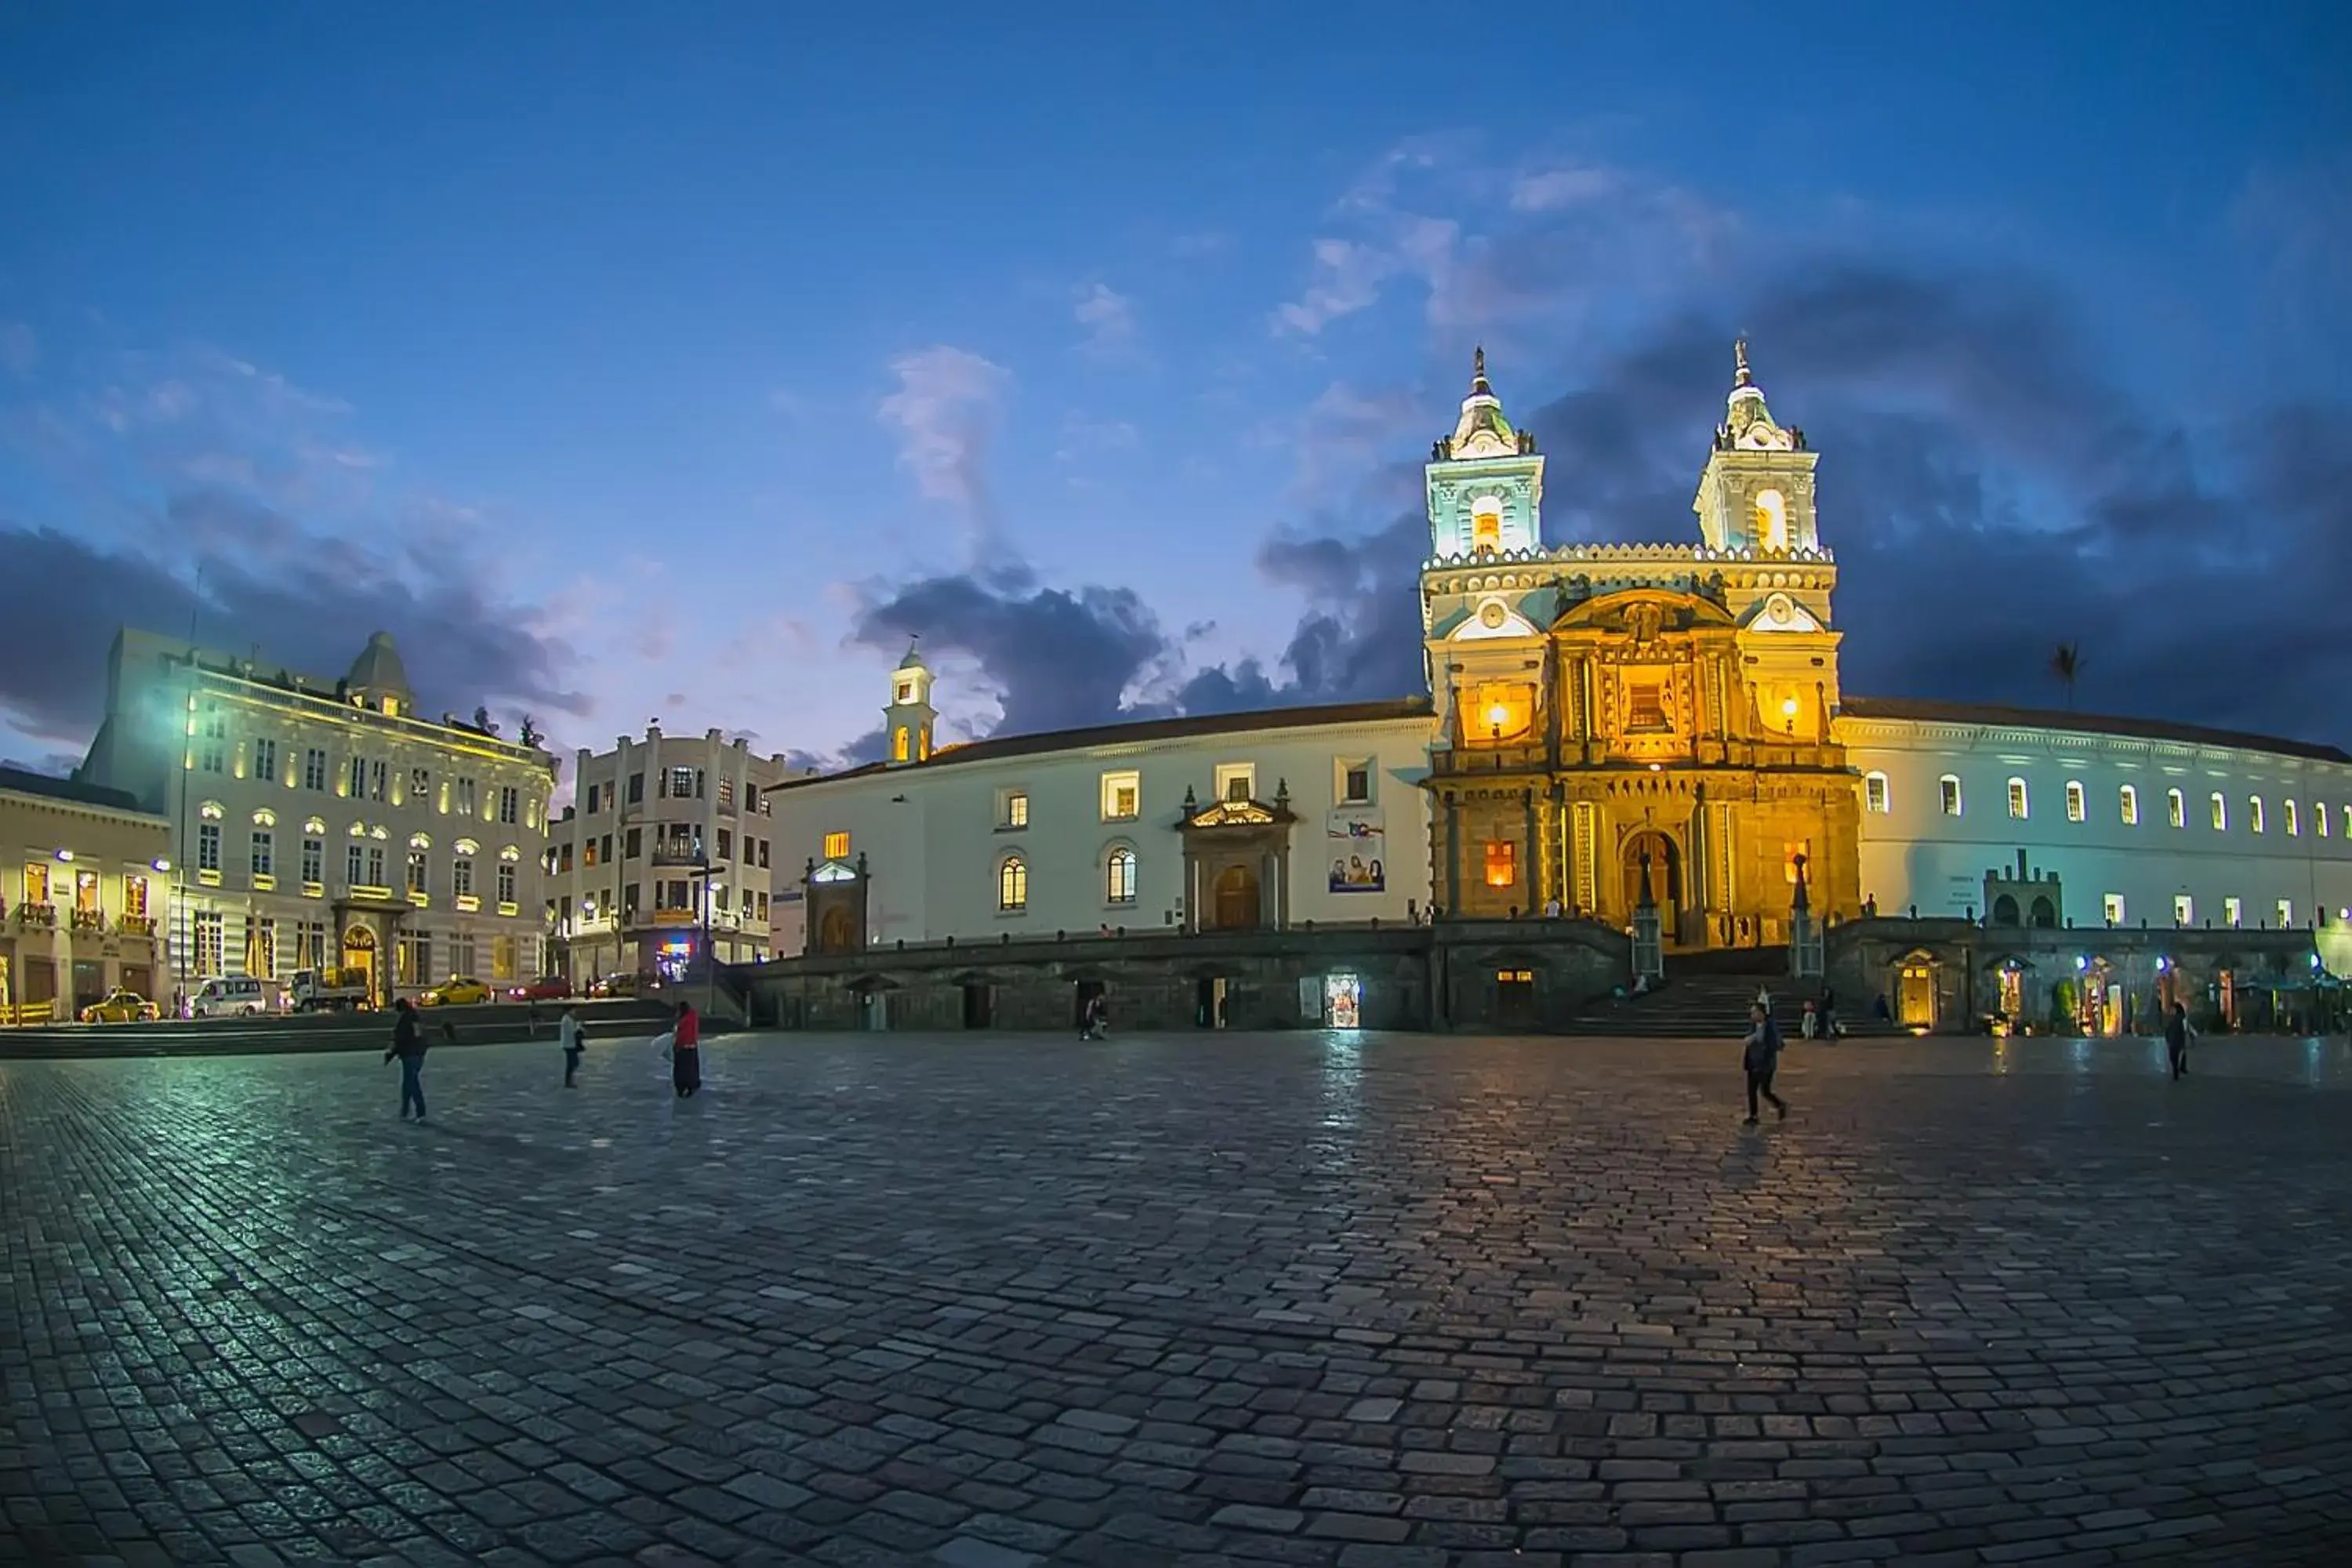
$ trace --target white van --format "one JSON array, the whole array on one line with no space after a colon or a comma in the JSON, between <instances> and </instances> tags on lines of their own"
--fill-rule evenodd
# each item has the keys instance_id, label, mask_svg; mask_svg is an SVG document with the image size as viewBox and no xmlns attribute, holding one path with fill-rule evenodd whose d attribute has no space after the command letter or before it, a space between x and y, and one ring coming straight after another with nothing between
<instances>
[{"instance_id":1,"label":"white van","mask_svg":"<svg viewBox=\"0 0 2352 1568\"><path fill-rule=\"evenodd\" d=\"M276 983L254 977L215 977L205 981L192 1001L191 1016L200 1018L230 1016L255 1016L277 1010Z\"/></svg>"}]
</instances>

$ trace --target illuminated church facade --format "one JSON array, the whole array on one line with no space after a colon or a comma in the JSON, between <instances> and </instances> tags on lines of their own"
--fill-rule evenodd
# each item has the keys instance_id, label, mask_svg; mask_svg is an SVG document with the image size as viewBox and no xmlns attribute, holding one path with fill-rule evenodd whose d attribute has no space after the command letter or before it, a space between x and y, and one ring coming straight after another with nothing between
<instances>
[{"instance_id":1,"label":"illuminated church facade","mask_svg":"<svg viewBox=\"0 0 2352 1568\"><path fill-rule=\"evenodd\" d=\"M891 676L885 761L775 791L776 852L806 869L803 905L778 920L779 952L1155 931L1180 934L1558 917L1623 931L1648 889L1669 952L1785 942L1801 877L1813 913L1834 921L1899 914L2026 928L2320 927L2352 916L2352 757L2335 748L2146 721L1852 696L1842 689L1836 558L1818 530L1817 452L1770 408L1740 344L1726 407L1696 476L1694 537L1683 544L1548 543L1541 521L1547 458L1507 418L1480 358L1453 430L1435 442L1424 472L1431 549L1419 578L1427 694L1384 702L1166 719L934 746L931 670L914 651Z\"/></svg>"}]
</instances>

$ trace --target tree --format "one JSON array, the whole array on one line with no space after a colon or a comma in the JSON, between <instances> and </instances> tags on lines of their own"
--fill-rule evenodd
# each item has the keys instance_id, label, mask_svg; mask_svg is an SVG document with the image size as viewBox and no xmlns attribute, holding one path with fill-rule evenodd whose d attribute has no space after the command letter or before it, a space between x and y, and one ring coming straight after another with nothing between
<instances>
[{"instance_id":1,"label":"tree","mask_svg":"<svg viewBox=\"0 0 2352 1568\"><path fill-rule=\"evenodd\" d=\"M2050 671L2065 686L2066 706L2070 711L2074 709L2076 685L2084 665L2078 641L2061 642L2053 651L2050 663Z\"/></svg>"}]
</instances>

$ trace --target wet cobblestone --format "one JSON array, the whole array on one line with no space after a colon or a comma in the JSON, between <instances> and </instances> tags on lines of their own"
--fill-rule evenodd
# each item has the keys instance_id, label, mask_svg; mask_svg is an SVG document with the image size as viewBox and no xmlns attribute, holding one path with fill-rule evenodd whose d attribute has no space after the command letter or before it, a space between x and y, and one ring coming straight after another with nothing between
<instances>
[{"instance_id":1,"label":"wet cobblestone","mask_svg":"<svg viewBox=\"0 0 2352 1568\"><path fill-rule=\"evenodd\" d=\"M569 1093L552 1046L436 1051L426 1068L433 1124L401 1125L394 1070L360 1057L0 1062L0 1561L205 1563L1294 1563L1306 1565L2305 1563L2352 1561L2352 1067L2341 1047L2221 1041L2175 1086L2148 1047L1942 1041L1792 1048L1787 1124L1741 1129L1736 1047L1297 1036L1062 1041L981 1036L738 1038L713 1044L704 1094L677 1102L644 1046L600 1045Z\"/></svg>"}]
</instances>

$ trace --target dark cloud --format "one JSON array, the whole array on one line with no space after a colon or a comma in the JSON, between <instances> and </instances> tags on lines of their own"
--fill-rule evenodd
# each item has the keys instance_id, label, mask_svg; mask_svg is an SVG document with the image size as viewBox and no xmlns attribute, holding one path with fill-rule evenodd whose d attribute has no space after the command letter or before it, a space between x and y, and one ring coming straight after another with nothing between
<instances>
[{"instance_id":1,"label":"dark cloud","mask_svg":"<svg viewBox=\"0 0 2352 1568\"><path fill-rule=\"evenodd\" d=\"M119 625L184 637L235 654L258 647L260 663L330 677L341 675L375 629L394 635L423 708L470 713L478 703L507 713L586 713L587 700L563 683L573 656L563 644L535 630L531 613L492 595L446 561L425 572L381 557L359 543L308 532L281 514L228 496L192 491L172 499L165 512L188 574L184 580L149 553L119 551L58 531L0 520L0 579L56 584L72 595L76 613L55 617L42 631L43 658L10 659L0 670L0 710L22 733L61 745L83 745L103 715L108 647Z\"/></svg>"}]
</instances>

